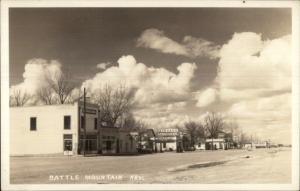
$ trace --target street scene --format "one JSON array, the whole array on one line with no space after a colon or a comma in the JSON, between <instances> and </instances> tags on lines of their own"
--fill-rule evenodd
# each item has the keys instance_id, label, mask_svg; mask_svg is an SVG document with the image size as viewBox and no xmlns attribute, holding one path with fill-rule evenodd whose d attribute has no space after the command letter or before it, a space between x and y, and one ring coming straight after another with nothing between
<instances>
[{"instance_id":1,"label":"street scene","mask_svg":"<svg viewBox=\"0 0 300 191\"><path fill-rule=\"evenodd\" d=\"M9 76L9 91L7 97L8 131L9 184L98 184L141 184L292 184L292 151L296 148L292 123L292 47L292 8L249 8L167 7L161 8L105 7L49 7L45 8L13 7L9 9Z\"/></svg>"},{"instance_id":2,"label":"street scene","mask_svg":"<svg viewBox=\"0 0 300 191\"><path fill-rule=\"evenodd\" d=\"M82 183L93 184L105 184L124 183L122 184L161 183L169 184L172 183L216 183L224 183L228 184L235 183L258 184L262 183L267 184L273 183L286 184L291 182L291 148L273 148L271 149L257 149L252 151L244 150L213 151L204 151L184 153L166 152L168 153L159 153L151 155L129 156L82 157L78 156L65 157L59 156L45 157L15 157L11 158L11 183L18 184L30 184L34 183L45 184L55 184L59 183L72 184Z\"/></svg>"}]
</instances>

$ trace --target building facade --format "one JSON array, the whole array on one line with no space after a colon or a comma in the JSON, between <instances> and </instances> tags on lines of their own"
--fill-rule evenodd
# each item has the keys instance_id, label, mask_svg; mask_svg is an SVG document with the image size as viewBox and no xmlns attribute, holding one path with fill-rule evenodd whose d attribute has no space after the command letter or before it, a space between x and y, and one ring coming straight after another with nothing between
<instances>
[{"instance_id":1,"label":"building facade","mask_svg":"<svg viewBox=\"0 0 300 191\"><path fill-rule=\"evenodd\" d=\"M217 137L215 138L207 138L205 142L205 146L206 150L216 150L221 149L225 150L234 148L233 139L232 140L232 135L231 133L227 133L220 131L217 135Z\"/></svg>"},{"instance_id":2,"label":"building facade","mask_svg":"<svg viewBox=\"0 0 300 191\"><path fill-rule=\"evenodd\" d=\"M173 151L182 152L184 148L183 133L179 131L180 130L173 128L175 129L169 128L171 129L159 129L157 133L156 142L156 146L158 151L160 152L169 151Z\"/></svg>"},{"instance_id":3,"label":"building facade","mask_svg":"<svg viewBox=\"0 0 300 191\"><path fill-rule=\"evenodd\" d=\"M139 131L138 138L138 151L141 153L150 153L157 152L156 136L154 130L152 129L146 129L140 132Z\"/></svg>"},{"instance_id":4,"label":"building facade","mask_svg":"<svg viewBox=\"0 0 300 191\"><path fill-rule=\"evenodd\" d=\"M23 107L10 107L10 155L14 156L19 155L53 154L68 154L99 153L106 154L129 153L136 153L136 138L132 135L133 131L131 129L111 127L102 127L99 121L100 112L97 106L92 104L86 104L85 116L82 102L77 102L73 104L50 105Z\"/></svg>"},{"instance_id":5,"label":"building facade","mask_svg":"<svg viewBox=\"0 0 300 191\"><path fill-rule=\"evenodd\" d=\"M78 118L79 114L78 109L78 103L74 104L44 106L24 107L14 107L10 108L10 155L17 155L44 154L62 153L66 150L71 150L76 153L78 146Z\"/></svg>"}]
</instances>

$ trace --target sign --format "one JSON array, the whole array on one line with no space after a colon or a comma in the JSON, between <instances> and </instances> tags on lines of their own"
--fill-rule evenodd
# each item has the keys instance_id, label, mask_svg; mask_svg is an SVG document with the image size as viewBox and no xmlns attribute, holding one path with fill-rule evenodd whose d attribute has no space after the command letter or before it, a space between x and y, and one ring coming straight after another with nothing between
<instances>
[{"instance_id":1,"label":"sign","mask_svg":"<svg viewBox=\"0 0 300 191\"><path fill-rule=\"evenodd\" d=\"M169 129L160 129L159 132L166 133L178 133L178 129L173 129L167 128Z\"/></svg>"},{"instance_id":2,"label":"sign","mask_svg":"<svg viewBox=\"0 0 300 191\"><path fill-rule=\"evenodd\" d=\"M94 109L89 109L87 108L85 109L86 113L91 114L96 114L96 110Z\"/></svg>"},{"instance_id":3,"label":"sign","mask_svg":"<svg viewBox=\"0 0 300 191\"><path fill-rule=\"evenodd\" d=\"M226 141L222 138L218 138L214 139L206 139L206 142L222 142Z\"/></svg>"},{"instance_id":4,"label":"sign","mask_svg":"<svg viewBox=\"0 0 300 191\"><path fill-rule=\"evenodd\" d=\"M85 111L85 113L90 114L97 114L97 110L96 109L92 109L86 108ZM84 114L84 108L82 108L82 114Z\"/></svg>"},{"instance_id":5,"label":"sign","mask_svg":"<svg viewBox=\"0 0 300 191\"><path fill-rule=\"evenodd\" d=\"M160 129L158 132L158 136L163 137L172 137L177 136L179 132L178 129Z\"/></svg>"}]
</instances>

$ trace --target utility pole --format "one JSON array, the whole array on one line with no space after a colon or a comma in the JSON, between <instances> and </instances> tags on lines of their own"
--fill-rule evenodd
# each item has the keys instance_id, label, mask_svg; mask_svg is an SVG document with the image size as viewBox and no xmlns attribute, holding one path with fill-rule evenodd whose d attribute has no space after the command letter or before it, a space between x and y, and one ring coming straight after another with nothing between
<instances>
[{"instance_id":1,"label":"utility pole","mask_svg":"<svg viewBox=\"0 0 300 191\"><path fill-rule=\"evenodd\" d=\"M84 100L83 98L84 102L84 106L83 110L84 118L83 124L84 134L83 149L83 154L85 157L86 151L86 90L84 87L84 98L83 96Z\"/></svg>"},{"instance_id":2,"label":"utility pole","mask_svg":"<svg viewBox=\"0 0 300 191\"><path fill-rule=\"evenodd\" d=\"M98 143L97 141L98 149L98 154L102 154L102 143L101 134L102 136L101 131L102 123L101 116L101 112L99 108L98 113L98 119L99 125L97 126L98 132Z\"/></svg>"}]
</instances>

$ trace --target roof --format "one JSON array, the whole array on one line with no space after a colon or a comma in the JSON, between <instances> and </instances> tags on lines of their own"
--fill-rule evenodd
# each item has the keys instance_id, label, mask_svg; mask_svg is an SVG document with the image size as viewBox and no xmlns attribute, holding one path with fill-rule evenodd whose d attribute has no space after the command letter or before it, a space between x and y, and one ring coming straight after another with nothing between
<instances>
[{"instance_id":1,"label":"roof","mask_svg":"<svg viewBox=\"0 0 300 191\"><path fill-rule=\"evenodd\" d=\"M72 107L77 105L78 104L79 106L83 106L84 105L82 101L77 101L79 102L69 103L61 104L57 104L45 105L47 104L39 105L33 105L17 106L9 106L10 110L12 108L33 108L50 107L65 107L69 106ZM91 107L98 108L98 105L96 104L86 102L86 107Z\"/></svg>"},{"instance_id":2,"label":"roof","mask_svg":"<svg viewBox=\"0 0 300 191\"><path fill-rule=\"evenodd\" d=\"M76 105L76 101L75 103L60 104L44 105L33 105L17 106L9 106L10 109L19 109L34 108L49 107L63 107L72 106L72 107Z\"/></svg>"}]
</instances>

